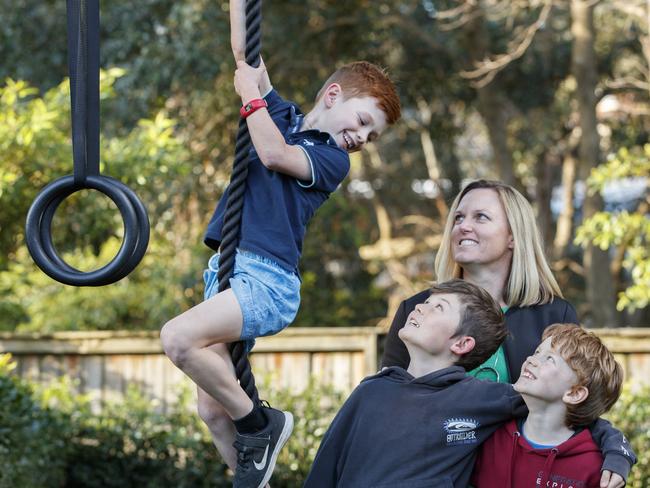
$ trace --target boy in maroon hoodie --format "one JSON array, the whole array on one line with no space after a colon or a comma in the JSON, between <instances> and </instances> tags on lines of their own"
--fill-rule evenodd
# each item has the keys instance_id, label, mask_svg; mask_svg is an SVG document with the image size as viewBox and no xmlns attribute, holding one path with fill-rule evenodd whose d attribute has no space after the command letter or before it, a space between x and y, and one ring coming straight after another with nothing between
<instances>
[{"instance_id":1,"label":"boy in maroon hoodie","mask_svg":"<svg viewBox=\"0 0 650 488\"><path fill-rule=\"evenodd\" d=\"M472 484L477 488L529 488L542 487L565 488L599 488L601 479L602 453L585 427L611 408L619 397L623 378L622 368L597 336L573 324L557 324L547 328L535 353L524 362L520 378L513 386L522 396L529 410L528 418L510 421L494 433L481 447L472 478Z\"/></svg>"}]
</instances>

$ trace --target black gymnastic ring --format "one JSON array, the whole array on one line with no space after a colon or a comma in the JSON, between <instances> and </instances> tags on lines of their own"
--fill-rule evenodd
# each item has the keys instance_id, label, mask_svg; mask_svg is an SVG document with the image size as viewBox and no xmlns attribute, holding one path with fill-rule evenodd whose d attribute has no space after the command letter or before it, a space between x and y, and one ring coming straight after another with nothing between
<instances>
[{"instance_id":1,"label":"black gymnastic ring","mask_svg":"<svg viewBox=\"0 0 650 488\"><path fill-rule=\"evenodd\" d=\"M149 240L150 225L145 207L132 190L118 180L110 177L98 175L89 175L80 183L74 181L74 176L70 175L58 179L46 186L36 198L28 211L26 222L26 244L34 261L45 274L62 283L75 286L103 286L120 280L129 274L138 264L146 252ZM88 272L83 272L67 264L58 254L52 241L51 230L52 221L57 208L66 197L82 189L95 189L102 192L114 202L120 211L124 224L124 239L120 248L113 260L101 268Z\"/></svg>"}]
</instances>

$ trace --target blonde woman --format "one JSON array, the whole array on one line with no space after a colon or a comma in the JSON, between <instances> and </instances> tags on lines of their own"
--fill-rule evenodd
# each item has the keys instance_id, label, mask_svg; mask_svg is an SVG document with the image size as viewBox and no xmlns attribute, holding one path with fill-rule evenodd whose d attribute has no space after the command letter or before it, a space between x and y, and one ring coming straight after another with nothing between
<instances>
[{"instance_id":1,"label":"blonde woman","mask_svg":"<svg viewBox=\"0 0 650 488\"><path fill-rule=\"evenodd\" d=\"M539 344L545 329L554 323L578 323L575 309L565 300L545 258L533 211L529 203L517 190L501 182L478 180L467 185L453 201L435 264L437 282L443 282L457 277L484 288L500 305L504 313L509 336L495 354L480 366L468 373L478 378L507 383L516 383L525 359L532 355ZM593 437L598 440L602 453L606 455L600 487L616 488L624 486L626 477L635 458L622 434L604 420L590 427ZM429 298L430 290L425 290L402 302L396 313L386 340L381 367L397 366L407 369L410 361L408 350L397 334L415 307ZM628 454L627 459L621 452Z\"/></svg>"},{"instance_id":2,"label":"blonde woman","mask_svg":"<svg viewBox=\"0 0 650 488\"><path fill-rule=\"evenodd\" d=\"M578 323L575 309L565 300L544 256L542 244L532 208L527 200L515 189L501 182L478 180L469 184L461 191L452 204L435 264L437 281L442 282L454 278L461 278L486 289L504 310L510 335L501 348L484 364L470 373L480 378L512 383L518 379L521 366L527 357L532 354L539 343L544 329L554 323ZM428 295L428 289L402 302L396 314L386 340L382 366L397 366L408 367L409 359L407 350L397 334L415 305L424 301Z\"/></svg>"}]
</instances>

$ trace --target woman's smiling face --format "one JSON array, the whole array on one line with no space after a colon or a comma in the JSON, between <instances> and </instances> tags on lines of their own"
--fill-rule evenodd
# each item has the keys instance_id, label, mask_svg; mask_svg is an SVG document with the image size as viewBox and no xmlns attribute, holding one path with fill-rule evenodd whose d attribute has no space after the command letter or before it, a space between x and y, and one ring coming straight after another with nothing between
<instances>
[{"instance_id":1,"label":"woman's smiling face","mask_svg":"<svg viewBox=\"0 0 650 488\"><path fill-rule=\"evenodd\" d=\"M504 208L498 194L495 190L487 188L480 188L469 191L460 201L453 217L454 223L451 234L451 246L453 259L462 267L469 265L491 265L496 264L507 266L511 263L514 244Z\"/></svg>"}]
</instances>

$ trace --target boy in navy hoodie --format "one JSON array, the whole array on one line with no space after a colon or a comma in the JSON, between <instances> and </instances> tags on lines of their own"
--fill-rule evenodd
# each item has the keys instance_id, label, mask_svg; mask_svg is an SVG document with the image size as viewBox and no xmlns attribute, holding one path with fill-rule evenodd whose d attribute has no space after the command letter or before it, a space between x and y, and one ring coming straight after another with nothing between
<instances>
[{"instance_id":1,"label":"boy in navy hoodie","mask_svg":"<svg viewBox=\"0 0 650 488\"><path fill-rule=\"evenodd\" d=\"M623 380L622 368L596 335L585 330L574 324L557 324L545 329L540 346L523 364L520 379L512 386L522 396L529 410L528 418L510 421L487 440L480 450L471 483L477 488L499 488L539 486L596 488L600 486L602 456L589 431L584 428L610 409L619 397Z\"/></svg>"},{"instance_id":2,"label":"boy in navy hoodie","mask_svg":"<svg viewBox=\"0 0 650 488\"><path fill-rule=\"evenodd\" d=\"M366 378L354 391L340 410L324 436L305 484L307 488L322 487L354 488L373 487L466 487L469 482L478 447L505 422L514 417L524 417L527 412L524 402L511 385L479 380L465 374L491 356L507 335L502 312L488 293L475 285L461 280L452 280L432 287L430 297L409 315L405 327L398 332L409 351L411 359L408 371L398 367L386 368L376 375ZM634 459L633 453L614 452L625 439L603 420L591 427L593 436L607 453L604 468L626 476Z\"/></svg>"}]
</instances>

